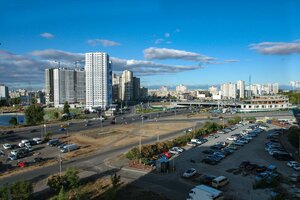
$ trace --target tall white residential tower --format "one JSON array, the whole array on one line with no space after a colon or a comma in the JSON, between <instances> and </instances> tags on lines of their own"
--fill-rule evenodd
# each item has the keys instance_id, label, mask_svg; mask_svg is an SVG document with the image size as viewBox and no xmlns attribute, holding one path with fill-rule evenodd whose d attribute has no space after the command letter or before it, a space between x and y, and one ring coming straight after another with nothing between
<instances>
[{"instance_id":1,"label":"tall white residential tower","mask_svg":"<svg viewBox=\"0 0 300 200\"><path fill-rule=\"evenodd\" d=\"M107 53L99 52L95 52L91 53L85 53L85 61L86 83L86 107L89 109L96 108L100 108L104 109L109 106L112 102L112 71L111 62L109 61L109 57Z\"/></svg>"}]
</instances>

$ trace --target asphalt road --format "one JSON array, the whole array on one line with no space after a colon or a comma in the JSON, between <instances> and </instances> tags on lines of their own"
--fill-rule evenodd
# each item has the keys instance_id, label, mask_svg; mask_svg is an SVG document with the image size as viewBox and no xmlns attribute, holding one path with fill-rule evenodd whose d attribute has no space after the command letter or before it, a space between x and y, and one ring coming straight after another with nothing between
<instances>
[{"instance_id":1,"label":"asphalt road","mask_svg":"<svg viewBox=\"0 0 300 200\"><path fill-rule=\"evenodd\" d=\"M104 150L99 151L92 155L84 157L76 158L70 160L63 163L63 170L71 166L76 167L80 169L87 169L92 168L96 166L104 170L107 170L103 162L106 159L112 158L127 151L134 146L139 145L136 143L121 147ZM49 166L42 168L7 177L0 180L0 185L7 183L11 183L21 179L36 181L43 179L47 177L52 174L59 172L59 164L55 165ZM25 137L25 136L30 138L40 136L40 132L29 133L32 128L27 129L18 131L10 136L17 138L18 137ZM69 127L70 134L73 131L77 131L86 129L88 127L84 127L84 122L78 122L80 123L75 123ZM178 131L163 135L159 139L163 140L175 137L183 134L183 129ZM125 119L121 119L120 124L125 122L130 123L134 122L135 123L141 120L140 116L130 116L128 120L124 115ZM285 113L255 113L259 116L284 116L288 114L287 112ZM153 138L148 138L142 141L142 144L154 143L158 139L155 137ZM175 115L175 113L170 112L166 113L161 113L159 121L163 120L162 118L172 115ZM49 127L49 133L52 129L54 131L59 129L59 125L53 125ZM185 114L191 111L187 110L182 110L180 114ZM96 126L96 122L90 122L93 123L90 127ZM111 123L107 122L103 126L107 126ZM146 116L153 115L153 114L146 114ZM119 119L117 118L117 124ZM133 117L136 120L132 120ZM195 118L190 120L196 120ZM218 120L217 118L213 120ZM200 119L196 121L201 121Z\"/></svg>"}]
</instances>

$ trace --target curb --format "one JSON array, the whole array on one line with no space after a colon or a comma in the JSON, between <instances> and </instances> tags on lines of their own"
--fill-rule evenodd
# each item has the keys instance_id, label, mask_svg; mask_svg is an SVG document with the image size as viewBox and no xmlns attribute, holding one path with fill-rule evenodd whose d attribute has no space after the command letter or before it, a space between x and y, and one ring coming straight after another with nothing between
<instances>
[{"instance_id":1,"label":"curb","mask_svg":"<svg viewBox=\"0 0 300 200\"><path fill-rule=\"evenodd\" d=\"M147 174L150 172L147 172L139 170L131 169L126 167L122 167L120 168L112 165L108 163L108 159L105 159L104 161L104 165L113 169L119 169L125 171L134 172L143 174Z\"/></svg>"}]
</instances>

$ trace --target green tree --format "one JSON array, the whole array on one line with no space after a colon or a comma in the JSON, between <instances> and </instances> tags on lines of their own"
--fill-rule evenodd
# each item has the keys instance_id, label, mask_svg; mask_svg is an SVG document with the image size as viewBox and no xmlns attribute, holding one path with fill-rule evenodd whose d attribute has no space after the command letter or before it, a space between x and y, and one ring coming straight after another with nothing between
<instances>
[{"instance_id":1,"label":"green tree","mask_svg":"<svg viewBox=\"0 0 300 200\"><path fill-rule=\"evenodd\" d=\"M9 121L9 124L14 126L18 125L17 118L15 117L11 117Z\"/></svg>"},{"instance_id":2,"label":"green tree","mask_svg":"<svg viewBox=\"0 0 300 200\"><path fill-rule=\"evenodd\" d=\"M29 200L33 192L33 184L28 181L19 181L11 185L10 189L11 191L11 199L18 200Z\"/></svg>"},{"instance_id":3,"label":"green tree","mask_svg":"<svg viewBox=\"0 0 300 200\"><path fill-rule=\"evenodd\" d=\"M47 134L46 132L44 139L45 141L49 141L51 139L52 133L48 132Z\"/></svg>"},{"instance_id":4,"label":"green tree","mask_svg":"<svg viewBox=\"0 0 300 200\"><path fill-rule=\"evenodd\" d=\"M49 177L47 183L47 184L50 188L50 189L56 193L63 187L66 186L66 182L64 176L61 176L56 175Z\"/></svg>"},{"instance_id":5,"label":"green tree","mask_svg":"<svg viewBox=\"0 0 300 200\"><path fill-rule=\"evenodd\" d=\"M69 111L70 106L68 102L69 101L65 101L63 109L63 113L66 114L70 114L70 109Z\"/></svg>"},{"instance_id":6,"label":"green tree","mask_svg":"<svg viewBox=\"0 0 300 200\"><path fill-rule=\"evenodd\" d=\"M64 189L64 187L61 187L60 192L59 192L57 200L68 200L68 196Z\"/></svg>"},{"instance_id":7,"label":"green tree","mask_svg":"<svg viewBox=\"0 0 300 200\"><path fill-rule=\"evenodd\" d=\"M15 97L17 98L11 98L10 100L10 104L15 105L19 105L21 102L21 98L19 97Z\"/></svg>"},{"instance_id":8,"label":"green tree","mask_svg":"<svg viewBox=\"0 0 300 200\"><path fill-rule=\"evenodd\" d=\"M44 109L41 107L33 105L29 106L25 111L26 123L29 125L35 125L39 123L43 122L44 118L43 119L44 115Z\"/></svg>"},{"instance_id":9,"label":"green tree","mask_svg":"<svg viewBox=\"0 0 300 200\"><path fill-rule=\"evenodd\" d=\"M294 147L298 149L299 147L299 142L300 132L300 128L295 127L291 127L288 131L287 129L287 136L289 141Z\"/></svg>"},{"instance_id":10,"label":"green tree","mask_svg":"<svg viewBox=\"0 0 300 200\"><path fill-rule=\"evenodd\" d=\"M79 183L79 181L78 170L77 170L73 167L69 167L71 168L68 168L64 176L68 189L74 188L78 187Z\"/></svg>"},{"instance_id":11,"label":"green tree","mask_svg":"<svg viewBox=\"0 0 300 200\"><path fill-rule=\"evenodd\" d=\"M55 119L58 119L59 117L59 113L58 112L54 112L53 115Z\"/></svg>"},{"instance_id":12,"label":"green tree","mask_svg":"<svg viewBox=\"0 0 300 200\"><path fill-rule=\"evenodd\" d=\"M0 199L3 200L8 200L9 199L9 195L10 191L9 193L10 187L7 185L3 185L5 186L0 187Z\"/></svg>"}]
</instances>

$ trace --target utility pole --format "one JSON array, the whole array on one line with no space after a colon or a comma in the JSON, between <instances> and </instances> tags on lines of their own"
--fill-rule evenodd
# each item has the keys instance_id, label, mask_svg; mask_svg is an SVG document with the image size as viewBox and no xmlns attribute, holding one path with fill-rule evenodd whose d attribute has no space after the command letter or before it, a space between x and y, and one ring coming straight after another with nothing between
<instances>
[{"instance_id":1,"label":"utility pole","mask_svg":"<svg viewBox=\"0 0 300 200\"><path fill-rule=\"evenodd\" d=\"M59 174L61 178L62 168L62 164L61 153L59 153Z\"/></svg>"}]
</instances>

